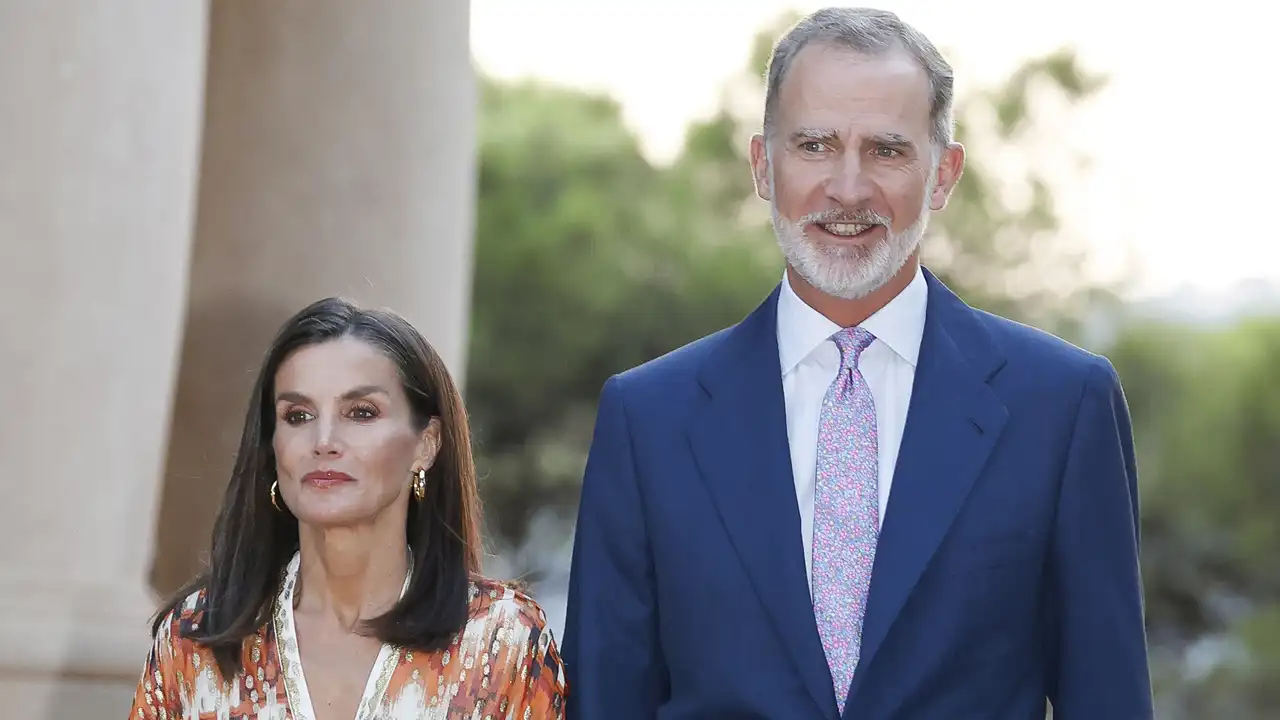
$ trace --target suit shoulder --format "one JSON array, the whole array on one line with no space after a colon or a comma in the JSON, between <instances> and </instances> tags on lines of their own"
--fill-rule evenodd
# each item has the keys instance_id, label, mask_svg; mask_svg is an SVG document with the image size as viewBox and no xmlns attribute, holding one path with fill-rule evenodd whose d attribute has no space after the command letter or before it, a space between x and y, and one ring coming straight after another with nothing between
<instances>
[{"instance_id":1,"label":"suit shoulder","mask_svg":"<svg viewBox=\"0 0 1280 720\"><path fill-rule=\"evenodd\" d=\"M693 379L705 359L723 342L725 338L736 326L731 326L693 341L642 364L619 373L614 376L618 383L628 388L642 388L649 389L657 385L666 385L688 379Z\"/></svg>"},{"instance_id":2,"label":"suit shoulder","mask_svg":"<svg viewBox=\"0 0 1280 720\"><path fill-rule=\"evenodd\" d=\"M975 310L981 322L1012 360L1033 369L1038 373L1047 373L1081 378L1095 375L1099 371L1111 375L1115 372L1109 360L1104 356L1081 347L1047 331L1013 320L984 311Z\"/></svg>"}]
</instances>

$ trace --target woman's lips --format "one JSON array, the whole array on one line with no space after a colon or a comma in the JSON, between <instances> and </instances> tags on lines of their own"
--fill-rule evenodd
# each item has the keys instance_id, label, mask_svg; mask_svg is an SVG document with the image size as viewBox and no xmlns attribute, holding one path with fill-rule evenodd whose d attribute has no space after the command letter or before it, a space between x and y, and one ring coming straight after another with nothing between
<instances>
[{"instance_id":1,"label":"woman's lips","mask_svg":"<svg viewBox=\"0 0 1280 720\"><path fill-rule=\"evenodd\" d=\"M347 482L353 482L355 479L351 476L343 472L330 470L318 470L306 474L302 479L303 483L311 485L318 488L327 488Z\"/></svg>"}]
</instances>

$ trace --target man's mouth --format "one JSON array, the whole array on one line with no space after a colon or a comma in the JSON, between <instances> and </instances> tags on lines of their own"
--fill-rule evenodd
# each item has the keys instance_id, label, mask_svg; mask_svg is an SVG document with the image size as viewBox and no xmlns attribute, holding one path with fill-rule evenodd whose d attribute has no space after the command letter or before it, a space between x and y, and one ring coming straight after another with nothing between
<instances>
[{"instance_id":1,"label":"man's mouth","mask_svg":"<svg viewBox=\"0 0 1280 720\"><path fill-rule=\"evenodd\" d=\"M814 223L819 227L826 232L832 235L850 237L857 237L877 227L877 223Z\"/></svg>"}]
</instances>

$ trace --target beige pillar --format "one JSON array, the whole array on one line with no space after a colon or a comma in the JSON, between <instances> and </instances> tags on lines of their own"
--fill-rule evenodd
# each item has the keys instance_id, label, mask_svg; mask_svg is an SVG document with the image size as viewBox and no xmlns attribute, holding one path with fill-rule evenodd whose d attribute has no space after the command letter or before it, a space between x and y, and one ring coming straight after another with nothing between
<instances>
[{"instance_id":1,"label":"beige pillar","mask_svg":"<svg viewBox=\"0 0 1280 720\"><path fill-rule=\"evenodd\" d=\"M0 329L0 392L6 405L0 419L0 715L7 718L121 717L148 647L147 618L154 610L149 584L152 540L184 308L201 119L206 19L203 3L166 0L5 0L0 3Z\"/></svg>"},{"instance_id":2,"label":"beige pillar","mask_svg":"<svg viewBox=\"0 0 1280 720\"><path fill-rule=\"evenodd\" d=\"M222 0L212 3L207 108L201 186L188 318L161 518L155 578L157 587L170 590L195 572L230 470L254 373L273 332L284 319L317 298L340 293L364 303L390 306L406 315L441 353L456 374L462 369L470 288L474 182L475 107L466 0L379 0L370 3L341 0Z\"/></svg>"}]
</instances>

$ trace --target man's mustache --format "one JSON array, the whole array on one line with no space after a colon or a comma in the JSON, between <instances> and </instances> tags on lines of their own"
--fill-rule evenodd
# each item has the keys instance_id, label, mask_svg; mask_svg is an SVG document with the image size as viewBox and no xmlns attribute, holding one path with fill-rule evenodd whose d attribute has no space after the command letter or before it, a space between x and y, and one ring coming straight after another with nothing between
<instances>
[{"instance_id":1,"label":"man's mustache","mask_svg":"<svg viewBox=\"0 0 1280 720\"><path fill-rule=\"evenodd\" d=\"M890 219L869 210L850 212L839 210L830 210L815 213L811 213L801 218L799 223L802 225L835 223L858 224L890 226Z\"/></svg>"}]
</instances>

